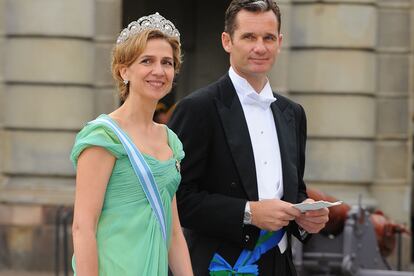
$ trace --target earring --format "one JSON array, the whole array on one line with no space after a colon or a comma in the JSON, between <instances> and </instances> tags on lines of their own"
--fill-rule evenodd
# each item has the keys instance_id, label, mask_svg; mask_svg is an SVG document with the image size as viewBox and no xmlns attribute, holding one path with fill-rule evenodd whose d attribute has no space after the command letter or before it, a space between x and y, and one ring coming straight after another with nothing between
<instances>
[{"instance_id":1,"label":"earring","mask_svg":"<svg viewBox=\"0 0 414 276\"><path fill-rule=\"evenodd\" d=\"M128 86L129 80L123 80L123 82L126 86L127 84Z\"/></svg>"}]
</instances>

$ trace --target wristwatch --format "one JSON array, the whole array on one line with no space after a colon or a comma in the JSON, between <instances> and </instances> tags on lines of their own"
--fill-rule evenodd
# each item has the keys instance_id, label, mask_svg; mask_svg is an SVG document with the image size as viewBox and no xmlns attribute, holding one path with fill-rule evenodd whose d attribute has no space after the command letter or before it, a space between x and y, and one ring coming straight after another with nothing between
<instances>
[{"instance_id":1,"label":"wristwatch","mask_svg":"<svg viewBox=\"0 0 414 276\"><path fill-rule=\"evenodd\" d=\"M299 226L298 225L298 229L301 239L303 240L307 237L309 233L301 227Z\"/></svg>"},{"instance_id":2,"label":"wristwatch","mask_svg":"<svg viewBox=\"0 0 414 276\"><path fill-rule=\"evenodd\" d=\"M245 208L243 220L243 224L248 225L252 224L252 214L250 209L250 205L248 201L247 202L245 206Z\"/></svg>"}]
</instances>

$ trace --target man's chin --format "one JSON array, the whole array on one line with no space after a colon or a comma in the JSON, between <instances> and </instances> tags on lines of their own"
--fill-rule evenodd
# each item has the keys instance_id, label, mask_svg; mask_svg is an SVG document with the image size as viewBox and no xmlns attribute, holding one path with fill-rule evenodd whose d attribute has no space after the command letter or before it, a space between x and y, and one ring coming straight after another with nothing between
<instances>
[{"instance_id":1,"label":"man's chin","mask_svg":"<svg viewBox=\"0 0 414 276\"><path fill-rule=\"evenodd\" d=\"M272 66L252 66L251 71L252 74L259 75L267 74L270 71L271 67Z\"/></svg>"}]
</instances>

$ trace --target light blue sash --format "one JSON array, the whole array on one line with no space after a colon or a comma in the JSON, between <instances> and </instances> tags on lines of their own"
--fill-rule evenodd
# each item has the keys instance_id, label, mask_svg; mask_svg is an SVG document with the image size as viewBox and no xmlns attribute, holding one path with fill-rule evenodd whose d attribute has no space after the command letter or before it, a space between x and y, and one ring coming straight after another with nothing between
<instances>
[{"instance_id":1,"label":"light blue sash","mask_svg":"<svg viewBox=\"0 0 414 276\"><path fill-rule=\"evenodd\" d=\"M166 220L164 208L161 199L160 194L153 175L148 165L139 150L124 132L121 128L120 128L108 118L99 118L95 120L88 123L100 123L105 125L111 128L117 136L121 142L125 149L127 153L133 168L136 174L140 181L141 185L152 208L161 228L164 241L167 242Z\"/></svg>"}]
</instances>

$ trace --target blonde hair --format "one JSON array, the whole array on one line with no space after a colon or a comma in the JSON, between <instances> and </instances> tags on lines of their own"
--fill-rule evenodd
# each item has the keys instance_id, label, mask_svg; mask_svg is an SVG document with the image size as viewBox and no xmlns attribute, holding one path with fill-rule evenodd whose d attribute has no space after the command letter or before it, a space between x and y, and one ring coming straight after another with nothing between
<instances>
[{"instance_id":1,"label":"blonde hair","mask_svg":"<svg viewBox=\"0 0 414 276\"><path fill-rule=\"evenodd\" d=\"M173 52L174 70L177 75L181 66L181 45L177 38L169 36L157 30L146 30L129 38L124 42L115 45L112 52L112 61L111 63L112 75L117 84L119 95L122 101L126 100L129 94L129 84L125 85L120 74L120 69L124 66L130 66L143 52L149 40L154 39L164 39L171 45Z\"/></svg>"}]
</instances>

